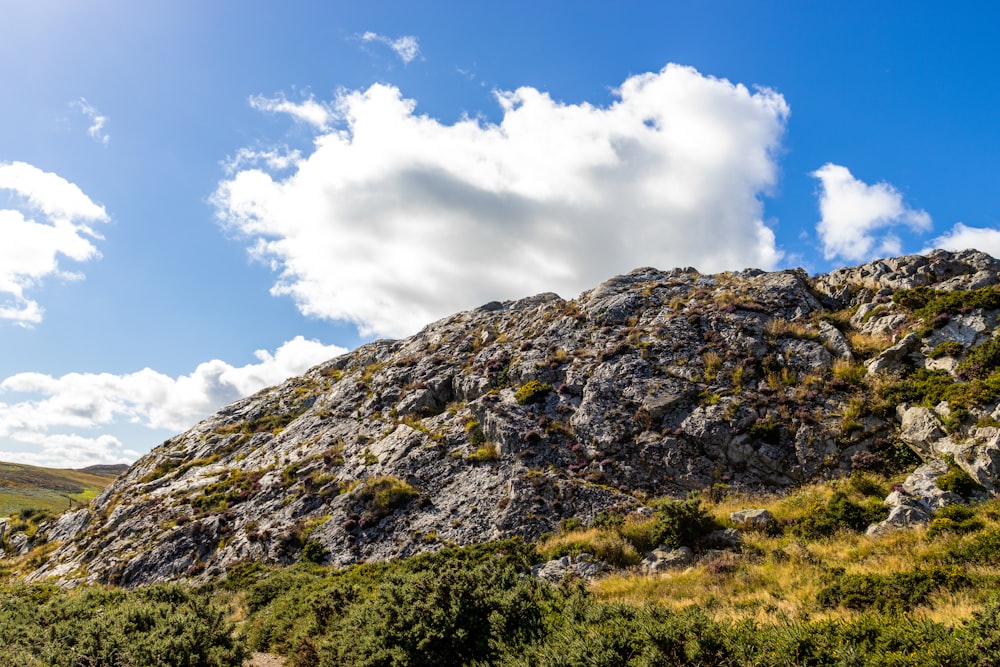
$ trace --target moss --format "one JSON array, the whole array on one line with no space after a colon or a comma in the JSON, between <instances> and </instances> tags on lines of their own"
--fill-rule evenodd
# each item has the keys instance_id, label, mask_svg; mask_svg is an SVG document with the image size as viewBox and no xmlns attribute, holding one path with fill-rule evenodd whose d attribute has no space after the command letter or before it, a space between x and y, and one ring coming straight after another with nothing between
<instances>
[{"instance_id":1,"label":"moss","mask_svg":"<svg viewBox=\"0 0 1000 667\"><path fill-rule=\"evenodd\" d=\"M499 459L499 447L494 443L487 442L483 444L465 458L466 460L474 462L480 462L495 461Z\"/></svg>"},{"instance_id":2,"label":"moss","mask_svg":"<svg viewBox=\"0 0 1000 667\"><path fill-rule=\"evenodd\" d=\"M538 403L544 401L545 397L552 391L551 385L534 380L530 380L519 388L515 394L515 399L517 403L522 405Z\"/></svg>"}]
</instances>

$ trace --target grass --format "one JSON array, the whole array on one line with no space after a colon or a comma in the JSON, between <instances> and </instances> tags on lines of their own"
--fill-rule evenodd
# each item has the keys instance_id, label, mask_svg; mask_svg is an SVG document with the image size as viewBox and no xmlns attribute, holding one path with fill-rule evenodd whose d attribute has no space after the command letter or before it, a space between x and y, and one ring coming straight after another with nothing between
<instances>
[{"instance_id":1,"label":"grass","mask_svg":"<svg viewBox=\"0 0 1000 667\"><path fill-rule=\"evenodd\" d=\"M94 474L80 470L52 469L26 465L0 462L0 517L28 508L42 509L54 513L58 513L73 507L84 505L114 480L113 474Z\"/></svg>"},{"instance_id":2,"label":"grass","mask_svg":"<svg viewBox=\"0 0 1000 667\"><path fill-rule=\"evenodd\" d=\"M870 501L876 485L886 487L892 480L871 475L803 487L789 494L761 496L733 494L706 503L706 509L725 526L731 512L752 507L768 509L786 529L781 535L745 532L742 553L725 557L730 561L721 568L717 556L702 556L693 566L650 576L642 575L633 570L620 571L592 582L589 588L598 600L639 606L655 603L677 611L697 606L715 621L749 621L776 626L792 621L845 620L862 613L842 606L823 607L820 592L835 582L912 576L913 572L953 567L972 584L950 590L946 585L933 591L911 611L913 617L952 624L981 610L1000 578L1000 563L989 557L970 560L962 555L973 553L989 531L1000 531L1000 500L992 500L970 508L983 527L966 535L946 532L935 535L922 528L896 531L876 537L846 529L821 539L802 539L788 527L801 520L813 507L828 502L840 491L856 502ZM600 536L589 531L589 543L599 542Z\"/></svg>"}]
</instances>

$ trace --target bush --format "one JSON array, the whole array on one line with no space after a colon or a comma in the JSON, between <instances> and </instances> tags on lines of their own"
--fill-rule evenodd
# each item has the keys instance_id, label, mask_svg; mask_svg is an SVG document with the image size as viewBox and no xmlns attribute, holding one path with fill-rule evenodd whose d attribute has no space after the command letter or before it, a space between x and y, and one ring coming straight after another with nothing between
<instances>
[{"instance_id":1,"label":"bush","mask_svg":"<svg viewBox=\"0 0 1000 667\"><path fill-rule=\"evenodd\" d=\"M933 591L940 588L954 592L971 585L972 581L963 569L953 566L940 566L885 575L869 574L841 575L832 583L821 589L817 596L818 603L827 608L841 606L858 611L873 610L884 612L896 612L909 611L922 604Z\"/></svg>"},{"instance_id":2,"label":"bush","mask_svg":"<svg viewBox=\"0 0 1000 667\"><path fill-rule=\"evenodd\" d=\"M969 497L978 491L982 491L983 487L967 473L956 465L953 460L949 460L949 470L935 481L936 486L941 490L953 492L965 498Z\"/></svg>"},{"instance_id":3,"label":"bush","mask_svg":"<svg viewBox=\"0 0 1000 667\"><path fill-rule=\"evenodd\" d=\"M371 512L380 518L386 516L419 495L418 491L412 486L406 482L397 478L389 476L385 476L366 480L355 492Z\"/></svg>"},{"instance_id":4,"label":"bush","mask_svg":"<svg viewBox=\"0 0 1000 667\"><path fill-rule=\"evenodd\" d=\"M967 505L955 504L942 507L935 513L928 530L927 537L932 538L939 534L947 532L962 534L979 531L985 527L984 522L976 517L975 510Z\"/></svg>"},{"instance_id":5,"label":"bush","mask_svg":"<svg viewBox=\"0 0 1000 667\"><path fill-rule=\"evenodd\" d=\"M515 394L515 399L517 403L523 405L543 402L545 398L552 390L551 385L534 380L530 380L519 388Z\"/></svg>"},{"instance_id":6,"label":"bush","mask_svg":"<svg viewBox=\"0 0 1000 667\"><path fill-rule=\"evenodd\" d=\"M75 667L79 665L126 665L140 667L164 665L196 665L226 667L242 663L249 656L245 643L236 636L222 609L211 604L206 596L176 585L158 585L134 591L126 591L93 587L71 592L57 592L47 586L0 590L0 632L4 646L3 665L44 665L52 667Z\"/></svg>"},{"instance_id":7,"label":"bush","mask_svg":"<svg viewBox=\"0 0 1000 667\"><path fill-rule=\"evenodd\" d=\"M838 491L824 504L816 505L793 525L792 532L797 536L808 539L814 539L831 536L841 530L862 531L869 525L885 518L887 511L877 500L863 506L850 500L846 493Z\"/></svg>"},{"instance_id":8,"label":"bush","mask_svg":"<svg viewBox=\"0 0 1000 667\"><path fill-rule=\"evenodd\" d=\"M958 364L957 369L963 377L978 378L982 379L987 377L1000 366L1000 338L994 337L978 345L970 351L966 358Z\"/></svg>"},{"instance_id":9,"label":"bush","mask_svg":"<svg viewBox=\"0 0 1000 667\"><path fill-rule=\"evenodd\" d=\"M681 546L696 546L710 533L720 528L718 522L700 505L700 501L694 497L683 501L673 500L660 500L653 504L655 522L649 535L650 541L654 546L662 544L670 548L677 548Z\"/></svg>"}]
</instances>

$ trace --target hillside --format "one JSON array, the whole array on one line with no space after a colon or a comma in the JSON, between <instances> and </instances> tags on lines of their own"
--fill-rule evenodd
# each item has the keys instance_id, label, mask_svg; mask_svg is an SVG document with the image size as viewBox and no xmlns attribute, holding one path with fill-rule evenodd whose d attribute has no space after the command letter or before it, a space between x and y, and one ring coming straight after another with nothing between
<instances>
[{"instance_id":1,"label":"hillside","mask_svg":"<svg viewBox=\"0 0 1000 667\"><path fill-rule=\"evenodd\" d=\"M0 462L0 517L6 516L23 509L43 510L54 514L85 505L113 481L116 476L126 470L128 466L94 466L78 470L64 469L54 469L18 464Z\"/></svg>"},{"instance_id":2,"label":"hillside","mask_svg":"<svg viewBox=\"0 0 1000 667\"><path fill-rule=\"evenodd\" d=\"M746 271L707 276L692 269L640 269L612 279L570 301L548 293L514 302L494 303L438 321L407 340L373 342L280 385L233 404L150 452L84 509L69 512L38 530L33 578L110 582L131 587L160 580L213 578L248 560L282 565L303 559L336 565L376 561L510 537L534 540L569 523L589 524L601 517L649 514L648 502L659 496L682 497L694 490L782 492L816 480L840 478L855 470L882 472L916 469L888 495L888 520L872 531L925 523L936 508L993 491L998 477L998 347L993 336L1000 311L1000 261L971 251L887 259L813 278L796 271Z\"/></svg>"}]
</instances>

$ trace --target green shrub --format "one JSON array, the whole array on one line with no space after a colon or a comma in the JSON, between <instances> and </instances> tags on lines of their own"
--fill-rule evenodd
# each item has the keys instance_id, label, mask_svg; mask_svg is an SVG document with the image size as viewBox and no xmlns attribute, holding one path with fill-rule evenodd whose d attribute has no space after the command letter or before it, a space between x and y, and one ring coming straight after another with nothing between
<instances>
[{"instance_id":1,"label":"green shrub","mask_svg":"<svg viewBox=\"0 0 1000 667\"><path fill-rule=\"evenodd\" d=\"M375 513L378 517L386 516L419 495L419 491L405 481L389 476L384 476L367 480L354 492L366 504L367 508Z\"/></svg>"},{"instance_id":2,"label":"green shrub","mask_svg":"<svg viewBox=\"0 0 1000 667\"><path fill-rule=\"evenodd\" d=\"M542 402L545 398L552 390L551 385L534 380L530 380L519 388L515 394L515 399L517 403L522 405Z\"/></svg>"},{"instance_id":3,"label":"green shrub","mask_svg":"<svg viewBox=\"0 0 1000 667\"><path fill-rule=\"evenodd\" d=\"M970 290L958 290L950 291L936 290L924 286L896 292L893 296L893 302L910 310L917 316L929 321L940 315L952 315L976 309L996 310L1000 308L1000 289L994 286Z\"/></svg>"},{"instance_id":4,"label":"green shrub","mask_svg":"<svg viewBox=\"0 0 1000 667\"><path fill-rule=\"evenodd\" d=\"M653 504L655 521L648 536L649 543L654 546L662 544L670 548L677 548L681 546L696 546L710 533L720 528L718 522L701 505L697 498L690 498L686 500L659 500Z\"/></svg>"},{"instance_id":5,"label":"green shrub","mask_svg":"<svg viewBox=\"0 0 1000 667\"><path fill-rule=\"evenodd\" d=\"M208 597L176 585L156 585L134 591L89 587L69 592L57 592L49 587L25 587L0 591L0 630L4 651L0 661L3 665L45 665L49 667L75 667L85 665L123 665L139 667L166 665L202 665L208 667L225 667L241 664L248 656L247 646L236 635L223 610L209 602Z\"/></svg>"},{"instance_id":6,"label":"green shrub","mask_svg":"<svg viewBox=\"0 0 1000 667\"><path fill-rule=\"evenodd\" d=\"M321 564L327 559L328 553L326 549L320 542L313 540L307 540L303 548L301 556L301 560L308 563Z\"/></svg>"},{"instance_id":7,"label":"green shrub","mask_svg":"<svg viewBox=\"0 0 1000 667\"><path fill-rule=\"evenodd\" d=\"M982 491L983 487L965 471L956 465L953 459L949 459L949 470L943 475L937 478L935 482L936 486L941 490L953 492L965 498L969 497L978 491Z\"/></svg>"},{"instance_id":8,"label":"green shrub","mask_svg":"<svg viewBox=\"0 0 1000 667\"><path fill-rule=\"evenodd\" d=\"M848 487L854 492L862 496L870 498L884 498L887 494L887 488L878 478L873 475L867 474L859 470L853 471L848 480Z\"/></svg>"},{"instance_id":9,"label":"green shrub","mask_svg":"<svg viewBox=\"0 0 1000 667\"><path fill-rule=\"evenodd\" d=\"M927 356L931 359L936 359L944 357L951 357L958 356L964 350L964 346L957 341L944 341L935 347Z\"/></svg>"},{"instance_id":10,"label":"green shrub","mask_svg":"<svg viewBox=\"0 0 1000 667\"><path fill-rule=\"evenodd\" d=\"M835 581L821 589L817 596L818 603L827 608L841 606L858 611L873 610L884 612L898 612L909 611L922 604L933 591L941 588L953 593L971 585L972 581L963 569L953 566L938 566L929 568L882 575L876 574L862 574L840 575Z\"/></svg>"},{"instance_id":11,"label":"green shrub","mask_svg":"<svg viewBox=\"0 0 1000 667\"><path fill-rule=\"evenodd\" d=\"M960 541L950 547L944 556L944 560L949 563L985 566L1000 566L1000 529L992 528L977 532L965 537Z\"/></svg>"},{"instance_id":12,"label":"green shrub","mask_svg":"<svg viewBox=\"0 0 1000 667\"><path fill-rule=\"evenodd\" d=\"M792 533L802 538L813 539L832 536L840 530L863 531L869 525L885 518L887 511L876 499L862 506L850 500L846 493L838 490L826 503L816 505L806 514L797 520L792 529Z\"/></svg>"},{"instance_id":13,"label":"green shrub","mask_svg":"<svg viewBox=\"0 0 1000 667\"><path fill-rule=\"evenodd\" d=\"M969 353L958 365L956 370L967 377L978 378L982 379L987 377L1000 366L1000 338L994 337L976 346Z\"/></svg>"},{"instance_id":14,"label":"green shrub","mask_svg":"<svg viewBox=\"0 0 1000 667\"><path fill-rule=\"evenodd\" d=\"M985 527L985 523L976 516L975 510L967 505L954 504L943 507L936 511L928 529L927 535L930 539L939 534L947 532L961 534L979 531Z\"/></svg>"}]
</instances>

